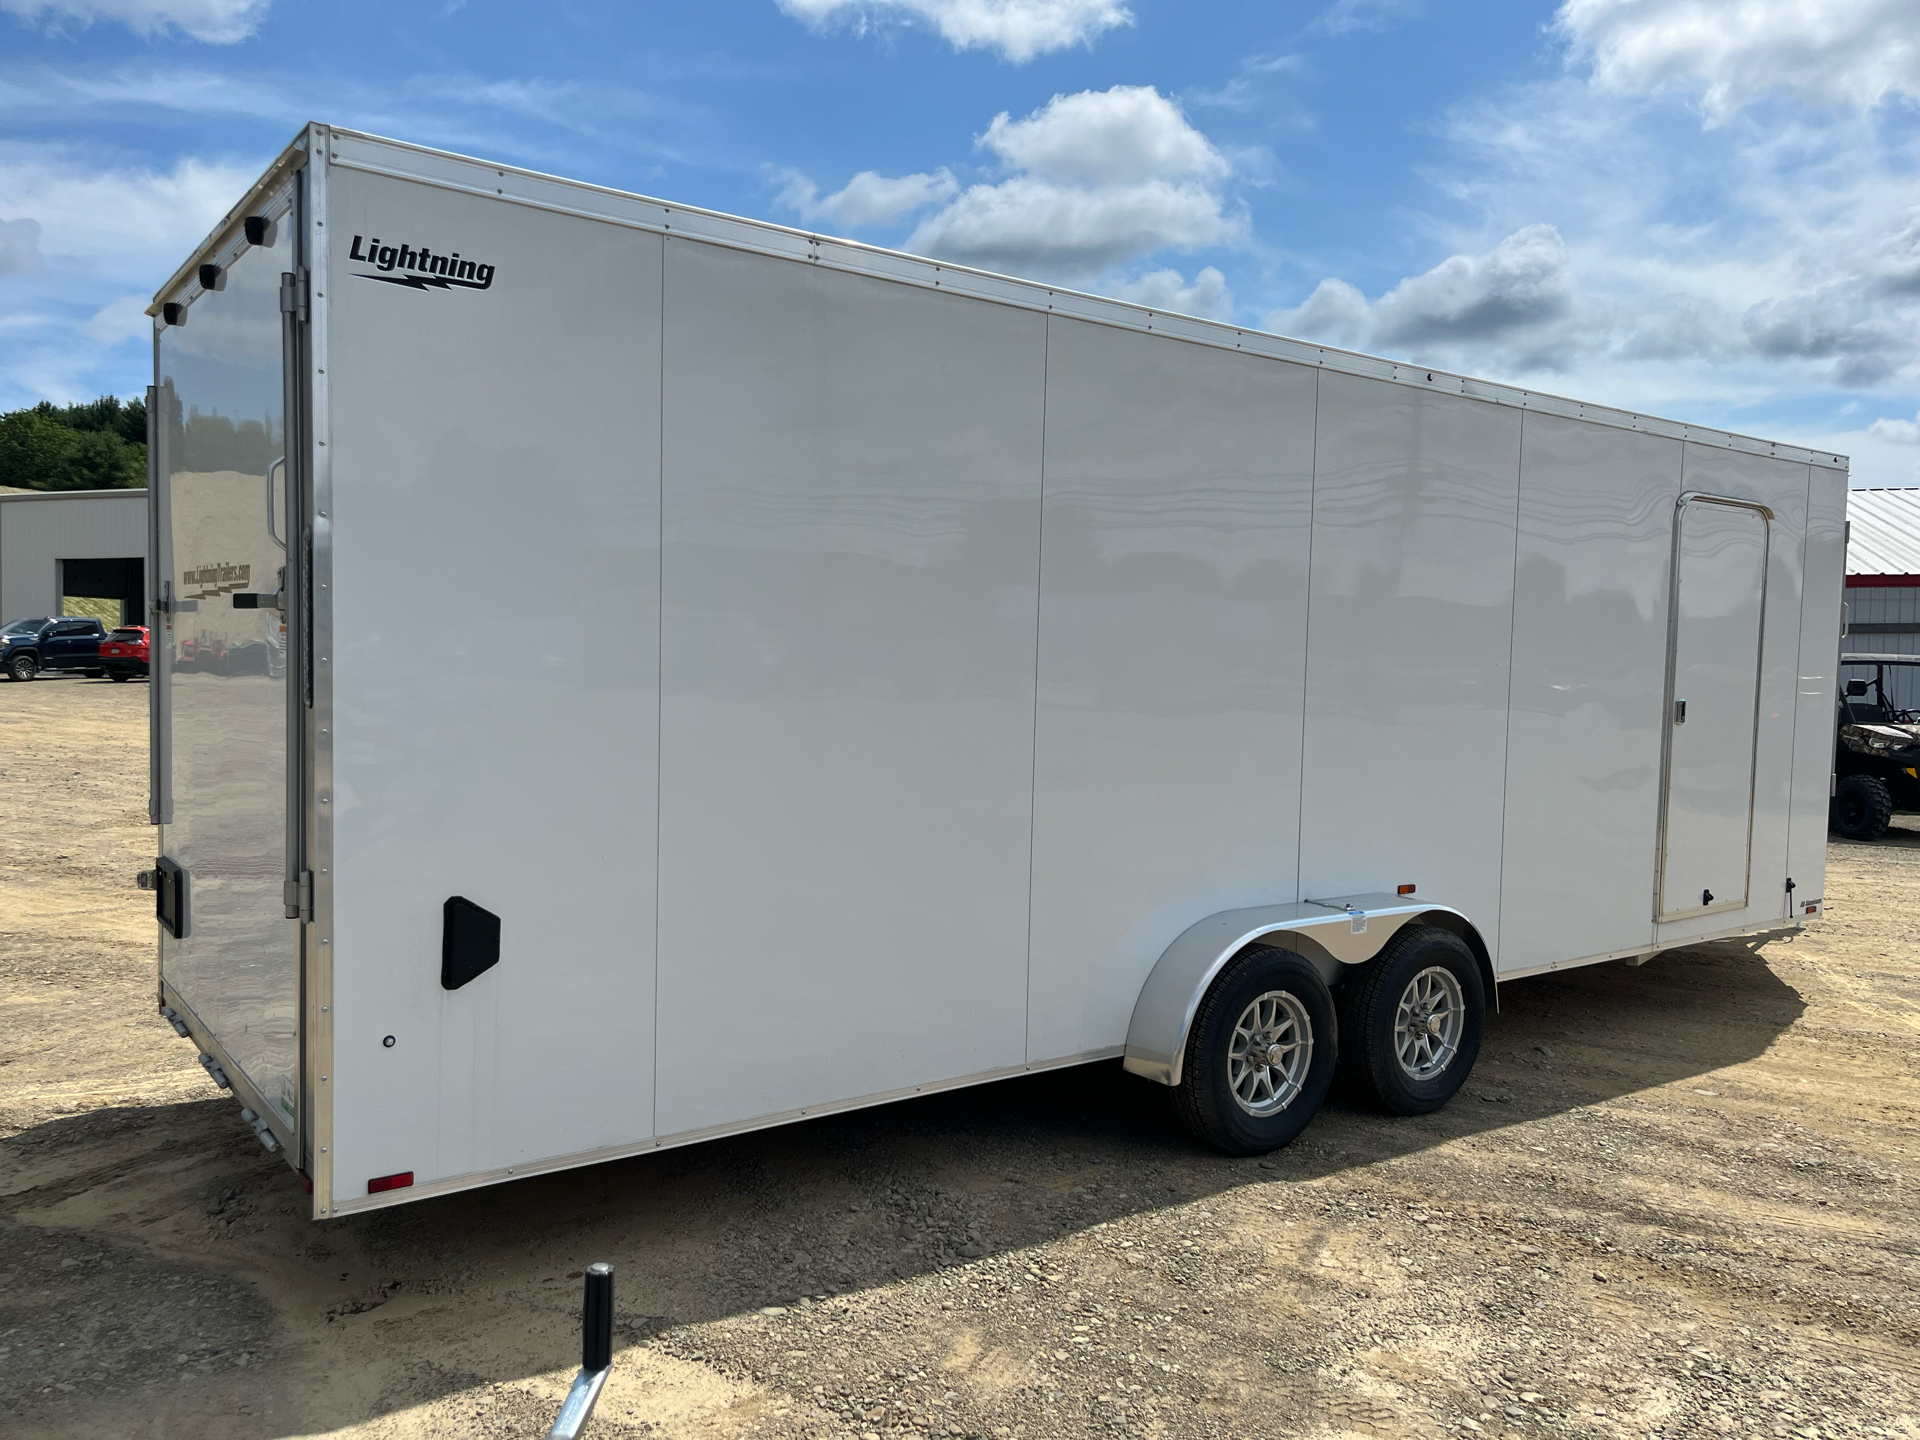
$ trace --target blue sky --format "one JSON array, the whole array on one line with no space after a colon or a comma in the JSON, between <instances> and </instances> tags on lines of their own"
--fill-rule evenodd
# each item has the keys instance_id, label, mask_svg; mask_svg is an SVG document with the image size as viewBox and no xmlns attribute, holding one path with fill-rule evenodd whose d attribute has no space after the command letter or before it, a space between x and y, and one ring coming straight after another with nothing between
<instances>
[{"instance_id":1,"label":"blue sky","mask_svg":"<svg viewBox=\"0 0 1920 1440\"><path fill-rule=\"evenodd\" d=\"M1173 4L1170 0L711 0L702 4L296 4L289 0L0 0L0 406L138 392L147 376L144 303L301 123L313 118L749 216L763 217L1600 401L1852 453L1856 484L1920 484L1920 0L1343 0Z\"/></svg>"}]
</instances>

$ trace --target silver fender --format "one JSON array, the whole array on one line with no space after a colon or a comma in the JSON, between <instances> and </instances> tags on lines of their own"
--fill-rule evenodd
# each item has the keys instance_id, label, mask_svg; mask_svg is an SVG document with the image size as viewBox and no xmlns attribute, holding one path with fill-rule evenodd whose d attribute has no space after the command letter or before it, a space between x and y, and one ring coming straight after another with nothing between
<instances>
[{"instance_id":1,"label":"silver fender","mask_svg":"<svg viewBox=\"0 0 1920 1440\"><path fill-rule=\"evenodd\" d=\"M1403 925L1422 919L1462 933L1484 961L1484 948L1467 917L1450 907L1381 892L1218 912L1191 925L1165 950L1148 977L1132 1014L1123 1066L1132 1073L1170 1086L1179 1085L1187 1036L1202 999L1218 973L1246 947L1262 940L1306 957L1332 985L1346 968L1371 960Z\"/></svg>"}]
</instances>

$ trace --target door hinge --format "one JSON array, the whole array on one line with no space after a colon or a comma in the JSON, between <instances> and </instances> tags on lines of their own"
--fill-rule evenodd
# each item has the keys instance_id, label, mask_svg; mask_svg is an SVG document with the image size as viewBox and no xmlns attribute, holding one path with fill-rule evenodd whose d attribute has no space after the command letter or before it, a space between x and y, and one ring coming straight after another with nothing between
<instances>
[{"instance_id":1,"label":"door hinge","mask_svg":"<svg viewBox=\"0 0 1920 1440\"><path fill-rule=\"evenodd\" d=\"M304 268L293 272L282 272L280 291L280 310L284 313L294 316L299 323L307 323L309 316L308 294L309 286L309 272Z\"/></svg>"},{"instance_id":2,"label":"door hinge","mask_svg":"<svg viewBox=\"0 0 1920 1440\"><path fill-rule=\"evenodd\" d=\"M283 883L283 895L286 918L307 921L312 921L312 871L301 872L298 880L288 880Z\"/></svg>"}]
</instances>

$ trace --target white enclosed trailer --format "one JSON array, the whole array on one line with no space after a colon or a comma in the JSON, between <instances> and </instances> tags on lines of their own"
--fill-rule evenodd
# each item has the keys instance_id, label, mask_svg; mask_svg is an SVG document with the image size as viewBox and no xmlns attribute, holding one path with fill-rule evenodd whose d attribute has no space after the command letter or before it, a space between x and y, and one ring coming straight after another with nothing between
<instances>
[{"instance_id":1,"label":"white enclosed trailer","mask_svg":"<svg viewBox=\"0 0 1920 1440\"><path fill-rule=\"evenodd\" d=\"M1336 1054L1390 1110L1432 1109L1465 1078L1496 981L1802 923L1821 897L1844 548L1845 460L1195 320L312 125L156 297L153 820L159 825L160 1005L309 1182L321 1218L915 1094L1105 1058L1173 1086L1195 1130L1232 1150L1283 1144L1319 1104Z\"/></svg>"}]
</instances>

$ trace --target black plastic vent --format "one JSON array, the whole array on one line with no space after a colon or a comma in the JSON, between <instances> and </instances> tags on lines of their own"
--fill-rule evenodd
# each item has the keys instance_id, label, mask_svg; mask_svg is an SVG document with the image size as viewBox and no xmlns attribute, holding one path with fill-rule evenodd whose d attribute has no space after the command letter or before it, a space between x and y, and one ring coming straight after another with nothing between
<instances>
[{"instance_id":1,"label":"black plastic vent","mask_svg":"<svg viewBox=\"0 0 1920 1440\"><path fill-rule=\"evenodd\" d=\"M176 862L166 857L157 857L154 879L157 920L175 939L186 939L189 932L189 889L187 872Z\"/></svg>"},{"instance_id":2,"label":"black plastic vent","mask_svg":"<svg viewBox=\"0 0 1920 1440\"><path fill-rule=\"evenodd\" d=\"M450 991L461 988L497 964L499 959L501 921L499 917L464 897L454 896L445 901L441 981L443 988Z\"/></svg>"}]
</instances>

